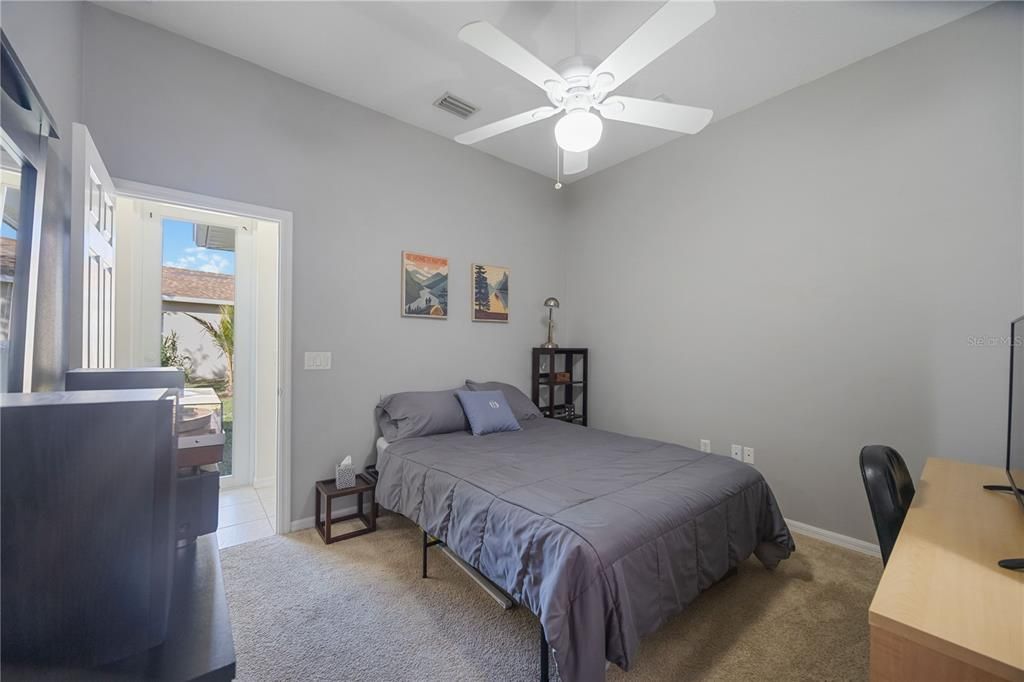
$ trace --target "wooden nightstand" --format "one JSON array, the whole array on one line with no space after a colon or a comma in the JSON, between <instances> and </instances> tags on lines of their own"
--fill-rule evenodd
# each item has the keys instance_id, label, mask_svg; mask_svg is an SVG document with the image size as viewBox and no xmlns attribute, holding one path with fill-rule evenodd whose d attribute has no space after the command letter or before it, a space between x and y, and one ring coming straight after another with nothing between
<instances>
[{"instance_id":1,"label":"wooden nightstand","mask_svg":"<svg viewBox=\"0 0 1024 682\"><path fill-rule=\"evenodd\" d=\"M355 487L337 489L334 478L317 481L315 488L315 526L323 541L328 544L373 532L376 528L375 483L363 474L357 474ZM334 499L349 495L357 495L357 509L356 513L346 515L332 520L332 504ZM337 523L358 518L364 525L363 528L332 537L331 532L332 523ZM364 512L363 493L369 493L369 517ZM320 518L324 507L323 520Z\"/></svg>"}]
</instances>

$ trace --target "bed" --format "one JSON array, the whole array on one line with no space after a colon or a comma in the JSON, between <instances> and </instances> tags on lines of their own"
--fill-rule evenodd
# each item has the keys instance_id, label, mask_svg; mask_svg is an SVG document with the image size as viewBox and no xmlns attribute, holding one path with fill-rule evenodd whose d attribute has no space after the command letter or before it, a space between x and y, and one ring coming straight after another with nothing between
<instances>
[{"instance_id":1,"label":"bed","mask_svg":"<svg viewBox=\"0 0 1024 682\"><path fill-rule=\"evenodd\" d=\"M556 659L561 677L570 682L604 679L606 660L629 671L640 641L754 553L767 568L773 568L796 548L767 482L755 468L728 458L666 443L587 428L551 419L524 420L521 431L475 436L463 431L402 439L379 448L377 498L382 507L406 516L538 617Z\"/></svg>"}]
</instances>

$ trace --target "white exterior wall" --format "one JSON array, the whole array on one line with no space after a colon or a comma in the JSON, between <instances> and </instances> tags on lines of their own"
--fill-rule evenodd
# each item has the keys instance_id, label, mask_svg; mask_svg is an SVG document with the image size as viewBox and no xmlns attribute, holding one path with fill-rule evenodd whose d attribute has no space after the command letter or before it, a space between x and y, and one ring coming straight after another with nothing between
<instances>
[{"instance_id":1,"label":"white exterior wall","mask_svg":"<svg viewBox=\"0 0 1024 682\"><path fill-rule=\"evenodd\" d=\"M220 379L224 377L226 369L224 354L219 350L198 322L188 317L187 313L191 313L216 325L220 318L220 305L194 303L185 303L164 301L162 305L162 323L161 336L167 336L173 331L177 333L179 341L179 349L189 355L193 361L193 378Z\"/></svg>"}]
</instances>

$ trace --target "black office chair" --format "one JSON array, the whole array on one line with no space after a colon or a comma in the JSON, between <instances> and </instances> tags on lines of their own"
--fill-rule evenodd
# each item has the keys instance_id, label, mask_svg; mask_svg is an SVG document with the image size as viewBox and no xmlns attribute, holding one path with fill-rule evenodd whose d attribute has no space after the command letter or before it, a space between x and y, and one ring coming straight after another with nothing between
<instances>
[{"instance_id":1,"label":"black office chair","mask_svg":"<svg viewBox=\"0 0 1024 682\"><path fill-rule=\"evenodd\" d=\"M883 565L887 563L912 500L915 493L913 481L903 459L897 451L891 447L879 445L869 445L861 449L860 456L860 465L863 479L881 550Z\"/></svg>"}]
</instances>

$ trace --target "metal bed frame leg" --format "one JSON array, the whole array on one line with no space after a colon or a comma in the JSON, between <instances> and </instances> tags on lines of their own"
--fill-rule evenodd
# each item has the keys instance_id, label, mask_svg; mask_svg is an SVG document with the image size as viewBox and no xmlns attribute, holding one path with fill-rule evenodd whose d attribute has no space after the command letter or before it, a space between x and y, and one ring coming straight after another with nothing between
<instances>
[{"instance_id":1,"label":"metal bed frame leg","mask_svg":"<svg viewBox=\"0 0 1024 682\"><path fill-rule=\"evenodd\" d=\"M544 632L544 627L542 624L540 628L541 634L541 682L549 682L550 676L550 651L551 647L548 644L548 639ZM436 545L442 545L441 541L436 539L430 541L430 536L426 530L423 530L423 559L421 575L423 578L427 578L427 550ZM507 609L511 607L512 600L502 593L498 588L494 588L494 592L502 595L509 601L508 605L499 600L503 607ZM482 587L487 580L483 579L476 582ZM488 590L488 594L493 597L496 595Z\"/></svg>"},{"instance_id":2,"label":"metal bed frame leg","mask_svg":"<svg viewBox=\"0 0 1024 682\"><path fill-rule=\"evenodd\" d=\"M426 531L423 531L422 554L422 571L421 575L423 579L428 577L427 572L428 549L436 545L444 545L441 540L436 538L431 541L430 536Z\"/></svg>"},{"instance_id":3,"label":"metal bed frame leg","mask_svg":"<svg viewBox=\"0 0 1024 682\"><path fill-rule=\"evenodd\" d=\"M422 538L422 578L427 578L427 570L428 550L429 546L428 541L429 537L426 531L423 531Z\"/></svg>"},{"instance_id":4,"label":"metal bed frame leg","mask_svg":"<svg viewBox=\"0 0 1024 682\"><path fill-rule=\"evenodd\" d=\"M540 682L549 682L549 646L542 623L539 627L540 637Z\"/></svg>"}]
</instances>

